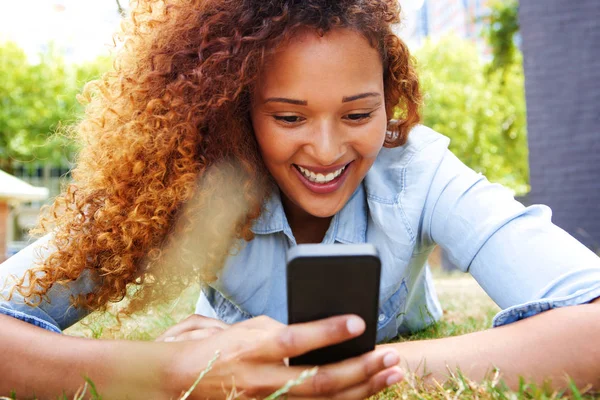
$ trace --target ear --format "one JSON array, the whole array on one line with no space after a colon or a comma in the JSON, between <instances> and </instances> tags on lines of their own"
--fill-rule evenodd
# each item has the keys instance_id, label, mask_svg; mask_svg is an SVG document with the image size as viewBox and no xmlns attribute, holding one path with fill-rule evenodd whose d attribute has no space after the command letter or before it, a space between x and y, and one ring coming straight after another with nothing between
<instances>
[{"instance_id":1,"label":"ear","mask_svg":"<svg viewBox=\"0 0 600 400\"><path fill-rule=\"evenodd\" d=\"M389 119L388 123L386 135L384 143L384 147L392 148L401 146L405 144L407 137L401 137L400 131L401 129L400 125L401 125L400 121L393 119Z\"/></svg>"}]
</instances>

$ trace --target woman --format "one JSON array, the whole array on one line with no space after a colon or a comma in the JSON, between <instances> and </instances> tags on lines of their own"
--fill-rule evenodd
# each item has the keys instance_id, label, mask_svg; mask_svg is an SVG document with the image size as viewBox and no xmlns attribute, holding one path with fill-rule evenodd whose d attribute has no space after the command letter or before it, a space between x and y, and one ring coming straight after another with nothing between
<instances>
[{"instance_id":1,"label":"woman","mask_svg":"<svg viewBox=\"0 0 600 400\"><path fill-rule=\"evenodd\" d=\"M550 222L547 207L522 207L506 191L467 168L447 150L448 139L418 124L421 96L407 47L392 33L391 26L400 20L396 0L216 1L139 2L125 29L125 43L112 72L88 89L87 116L79 127L84 146L73 174L74 182L46 214L51 244L39 267L33 267L33 248L8 260L8 268L26 275L13 294L33 300L33 305L16 308L14 299L1 304L4 313L58 332L90 311L122 298L128 284L145 284L131 305L132 310L165 292L172 293L187 284L188 273L164 275L165 245L180 233L194 231L187 217L213 203L214 186L199 188L195 210L181 207L194 197L196 179L221 162L236 159L243 169L242 191L230 199L248 207L233 229L237 239L231 256L219 245L209 246L188 269L205 283L197 308L198 315L166 331L158 343L138 343L143 355L181 351L199 354L230 344L200 386L203 397L218 397L233 375L249 393L262 397L276 384L268 376L283 377L281 359L328 343L316 342L325 326L302 326L304 339L259 314L285 323L284 253L296 243L375 243L383 260L378 341L423 328L438 319L441 313L424 260L437 242L460 269L471 272L492 298L504 309L495 319L495 329L454 338L382 345L373 354L335 366L294 391L297 396L318 395L361 398L401 378L395 366L398 352L404 366L440 379L456 365L476 380L496 365L509 385L515 385L520 374L535 380L551 377L558 383L566 371L580 384L600 385L598 356L589 351L599 329L600 262L595 255ZM193 381L197 358L177 355L168 374L179 383ZM360 321L345 326L338 321L330 342L342 340L365 329ZM126 387L160 374L150 368L121 380ZM12 357L16 359L25 342L13 338ZM78 356L88 360L96 343L78 350ZM106 350L105 365L117 365L115 353ZM265 340L257 340L255 323L267 332ZM286 351L266 345L276 337ZM39 328L27 330L31 338L42 338ZM62 295L57 287L54 282L68 284ZM158 359L140 359L144 364L156 365ZM68 295L75 295L74 307L69 307ZM217 229L203 226L204 235Z\"/></svg>"}]
</instances>

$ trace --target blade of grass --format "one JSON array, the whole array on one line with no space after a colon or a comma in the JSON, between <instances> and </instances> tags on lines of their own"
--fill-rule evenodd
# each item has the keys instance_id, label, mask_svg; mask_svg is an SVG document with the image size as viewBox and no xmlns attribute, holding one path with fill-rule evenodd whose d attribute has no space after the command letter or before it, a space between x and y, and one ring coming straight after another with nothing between
<instances>
[{"instance_id":1,"label":"blade of grass","mask_svg":"<svg viewBox=\"0 0 600 400\"><path fill-rule=\"evenodd\" d=\"M265 400L274 400L285 394L287 394L292 387L299 385L309 378L315 376L318 371L318 367L314 367L314 368L303 371L298 378L294 380L290 380L281 388L275 392L264 399Z\"/></svg>"},{"instance_id":2,"label":"blade of grass","mask_svg":"<svg viewBox=\"0 0 600 400\"><path fill-rule=\"evenodd\" d=\"M201 373L191 387L184 394L179 400L184 400L188 398L201 380L212 368L214 364L220 355L220 351L217 350L214 357L209 362L206 368Z\"/></svg>"},{"instance_id":3,"label":"blade of grass","mask_svg":"<svg viewBox=\"0 0 600 400\"><path fill-rule=\"evenodd\" d=\"M574 399L577 400L582 400L583 398L573 379L571 378L569 378L569 385L568 383L569 388L571 391Z\"/></svg>"},{"instance_id":4,"label":"blade of grass","mask_svg":"<svg viewBox=\"0 0 600 400\"><path fill-rule=\"evenodd\" d=\"M94 383L93 382L89 377L86 377L84 378L87 384L89 384L90 390L91 395L93 400L102 400L102 398L97 391L97 390Z\"/></svg>"},{"instance_id":5,"label":"blade of grass","mask_svg":"<svg viewBox=\"0 0 600 400\"><path fill-rule=\"evenodd\" d=\"M87 390L88 383L86 382L82 388L78 389L76 393L75 394L74 400L83 400L85 394ZM63 394L63 400L65 397L64 392ZM81 394L80 392L81 389Z\"/></svg>"}]
</instances>

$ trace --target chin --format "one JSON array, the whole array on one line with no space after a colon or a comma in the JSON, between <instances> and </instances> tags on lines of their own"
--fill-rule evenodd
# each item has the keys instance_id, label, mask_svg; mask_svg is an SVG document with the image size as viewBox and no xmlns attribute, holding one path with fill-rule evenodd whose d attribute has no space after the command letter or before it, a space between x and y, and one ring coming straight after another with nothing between
<instances>
[{"instance_id":1,"label":"chin","mask_svg":"<svg viewBox=\"0 0 600 400\"><path fill-rule=\"evenodd\" d=\"M325 207L315 207L313 202L312 206L309 203L308 207L302 207L306 212L311 215L320 218L328 218L332 217L337 213L343 208L344 204L339 205L335 206Z\"/></svg>"},{"instance_id":2,"label":"chin","mask_svg":"<svg viewBox=\"0 0 600 400\"><path fill-rule=\"evenodd\" d=\"M305 210L306 212L315 217L322 218L329 218L334 216L337 212L338 211L317 210L319 211L312 210L308 209L310 210Z\"/></svg>"}]
</instances>

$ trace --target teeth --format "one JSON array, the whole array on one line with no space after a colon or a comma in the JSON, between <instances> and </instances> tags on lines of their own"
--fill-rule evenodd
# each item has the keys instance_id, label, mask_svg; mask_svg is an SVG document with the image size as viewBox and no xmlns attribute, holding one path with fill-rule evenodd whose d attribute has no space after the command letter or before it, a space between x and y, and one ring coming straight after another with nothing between
<instances>
[{"instance_id":1,"label":"teeth","mask_svg":"<svg viewBox=\"0 0 600 400\"><path fill-rule=\"evenodd\" d=\"M309 170L302 167L298 166L298 168L306 178L312 182L318 183L322 184L330 182L336 178L344 171L345 167L333 172L326 175L319 173L315 174L315 173Z\"/></svg>"}]
</instances>

